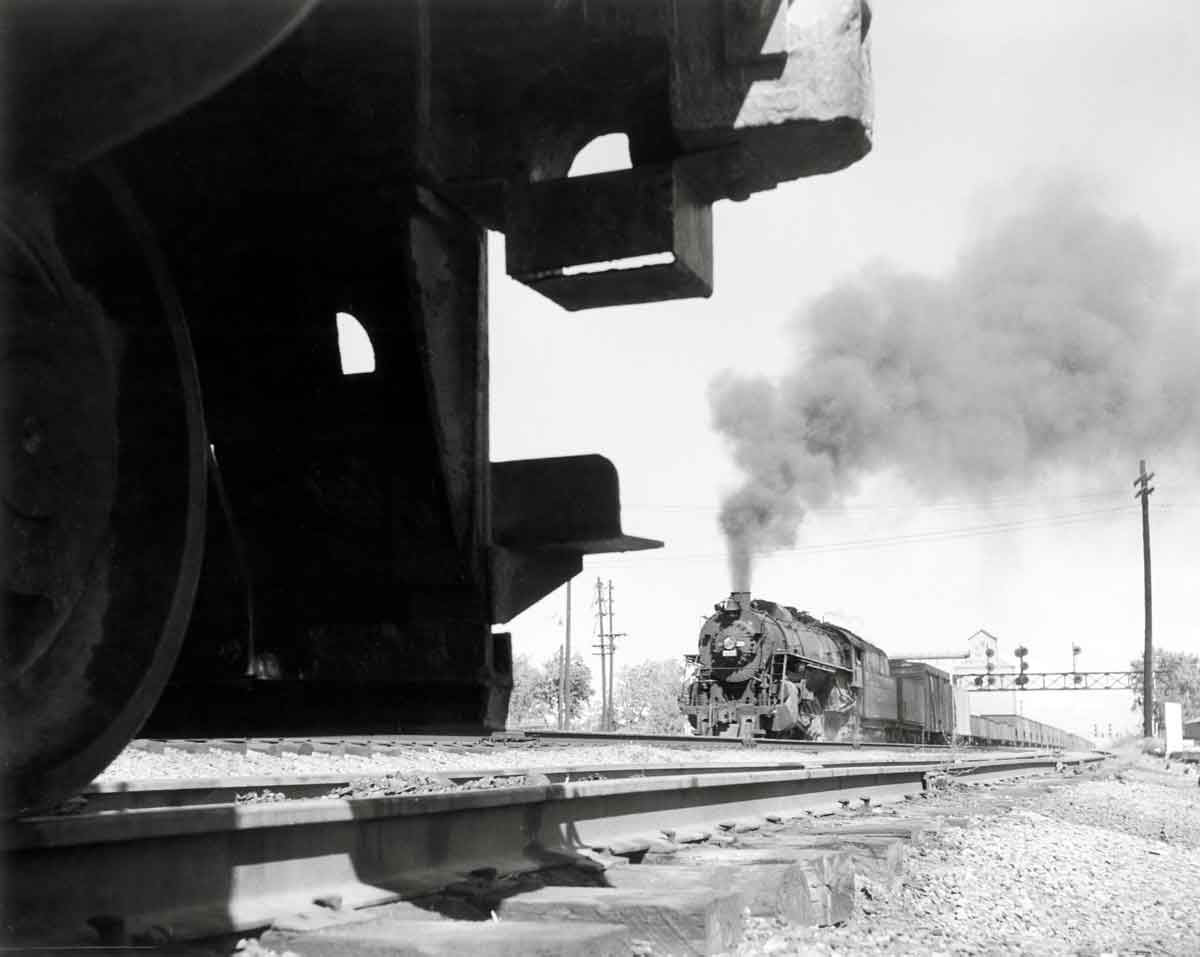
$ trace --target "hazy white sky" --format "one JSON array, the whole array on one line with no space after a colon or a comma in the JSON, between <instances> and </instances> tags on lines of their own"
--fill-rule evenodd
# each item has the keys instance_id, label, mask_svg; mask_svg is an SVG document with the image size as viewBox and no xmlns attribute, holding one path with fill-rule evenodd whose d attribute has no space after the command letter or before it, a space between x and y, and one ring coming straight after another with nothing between
<instances>
[{"instance_id":1,"label":"hazy white sky","mask_svg":"<svg viewBox=\"0 0 1200 957\"><path fill-rule=\"evenodd\" d=\"M589 559L575 585L574 641L590 646L594 626L590 600L597 575L615 584L617 630L630 634L618 649L618 664L693 651L700 621L730 589L724 543L716 524L720 499L740 478L722 441L712 430L706 389L720 371L781 373L796 353L789 322L836 280L881 259L897 268L938 277L951 267L974 216L1016 198L1047 170L1065 173L1094 188L1105 208L1139 219L1193 263L1200 260L1200 8L1193 0L1024 2L875 0L872 34L876 97L875 150L850 170L786 185L715 209L716 290L713 298L570 314L504 276L503 237L491 237L492 458L496 460L593 452L608 455L620 470L625 531L666 540L665 550ZM844 507L810 513L795 549L758 560L754 593L843 622L892 653L957 648L979 627L1000 636L1002 649L1027 644L1033 670L1067 670L1072 642L1082 645L1081 669L1123 669L1142 649L1141 525L1131 486L1137 458L1099 463L1091 476L1050 475L983 508L960 497L930 500L884 474L870 479ZM1200 532L1200 472L1177 448L1147 448L1142 453L1158 476L1152 504L1156 639L1163 648L1196 651ZM1024 714L1081 732L1139 724L1127 693L1025 693ZM510 623L516 653L547 657L561 641L564 598L561 590ZM1011 696L995 695L991 711L1011 711Z\"/></svg>"}]
</instances>

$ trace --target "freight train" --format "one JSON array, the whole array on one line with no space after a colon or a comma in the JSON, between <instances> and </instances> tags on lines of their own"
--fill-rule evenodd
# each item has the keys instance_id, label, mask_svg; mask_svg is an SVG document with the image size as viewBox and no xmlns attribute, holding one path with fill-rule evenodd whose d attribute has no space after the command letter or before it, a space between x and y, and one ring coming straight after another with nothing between
<instances>
[{"instance_id":1,"label":"freight train","mask_svg":"<svg viewBox=\"0 0 1200 957\"><path fill-rule=\"evenodd\" d=\"M749 592L735 592L717 605L700 630L698 653L686 656L690 671L681 695L681 709L699 736L781 737L830 741L877 741L1030 745L1087 750L1092 745L1084 739L1016 715L972 716L968 711L966 690L954 687L948 674L921 662L889 658L883 650L843 627L817 619L805 612L762 599L752 599Z\"/></svg>"}]
</instances>

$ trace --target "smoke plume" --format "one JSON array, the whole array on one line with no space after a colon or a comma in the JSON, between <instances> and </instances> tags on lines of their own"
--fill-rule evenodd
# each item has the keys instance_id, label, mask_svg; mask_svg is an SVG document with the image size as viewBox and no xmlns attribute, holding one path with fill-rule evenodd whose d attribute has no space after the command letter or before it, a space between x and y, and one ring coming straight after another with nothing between
<instances>
[{"instance_id":1,"label":"smoke plume","mask_svg":"<svg viewBox=\"0 0 1200 957\"><path fill-rule=\"evenodd\" d=\"M802 310L794 325L798 354L794 367L779 379L723 373L709 387L715 428L727 439L746 482L724 500L720 523L728 539L734 588L749 588L753 553L793 546L806 509L837 503L854 491L860 478L887 469L928 497L965 494L979 500L1053 470L1093 470L1118 462L1127 471L1136 460L1168 447L1195 447L1200 406L1200 313L1196 285L1186 283L1174 253L1139 223L1107 213L1080 187L1062 180L1047 183L997 216L981 216L955 265L944 278L928 278L877 264L838 284Z\"/></svg>"}]
</instances>

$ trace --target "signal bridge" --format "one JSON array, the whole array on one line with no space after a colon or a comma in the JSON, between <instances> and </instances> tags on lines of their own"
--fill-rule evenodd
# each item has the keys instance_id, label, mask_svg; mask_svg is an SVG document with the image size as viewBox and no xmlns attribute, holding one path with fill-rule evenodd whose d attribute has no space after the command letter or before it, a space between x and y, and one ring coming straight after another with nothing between
<instances>
[{"instance_id":1,"label":"signal bridge","mask_svg":"<svg viewBox=\"0 0 1200 957\"><path fill-rule=\"evenodd\" d=\"M1135 690L1134 679L1142 679L1141 673L1128 671L1064 672L1023 672L1017 673L960 673L953 676L954 683L971 691L997 691L1074 690Z\"/></svg>"}]
</instances>

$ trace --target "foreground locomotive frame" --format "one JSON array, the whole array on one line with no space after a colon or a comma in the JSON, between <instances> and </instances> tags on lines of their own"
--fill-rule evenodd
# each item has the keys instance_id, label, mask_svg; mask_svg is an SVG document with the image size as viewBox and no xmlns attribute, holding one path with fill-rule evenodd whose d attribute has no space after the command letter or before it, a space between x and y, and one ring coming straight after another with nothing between
<instances>
[{"instance_id":1,"label":"foreground locomotive frame","mask_svg":"<svg viewBox=\"0 0 1200 957\"><path fill-rule=\"evenodd\" d=\"M505 231L510 273L569 309L709 294L711 289L711 203L849 165L869 149L870 95L866 3L759 0L529 0L460 2L347 0L108 0L104 3L2 0L3 188L3 441L2 804L10 809L48 804L87 782L143 724L152 735L389 731L417 725L479 730L504 726L510 682L507 638L491 631L579 571L583 554L656 545L621 532L615 469L599 456L492 464L488 457L485 227ZM566 180L572 157L596 135L628 133L632 169ZM373 342L375 372L342 375L334 316L351 313Z\"/></svg>"}]
</instances>

